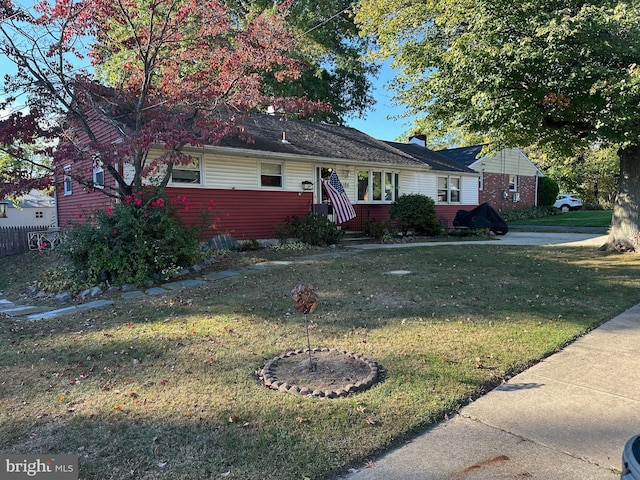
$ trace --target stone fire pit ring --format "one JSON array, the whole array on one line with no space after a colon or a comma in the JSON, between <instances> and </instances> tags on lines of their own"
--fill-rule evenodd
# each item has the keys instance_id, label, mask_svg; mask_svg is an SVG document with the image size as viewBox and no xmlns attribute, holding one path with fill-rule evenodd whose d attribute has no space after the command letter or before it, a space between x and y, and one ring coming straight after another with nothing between
<instances>
[{"instance_id":1,"label":"stone fire pit ring","mask_svg":"<svg viewBox=\"0 0 640 480\"><path fill-rule=\"evenodd\" d=\"M341 398L367 390L379 381L381 374L381 370L377 363L360 354L337 349L323 348L315 348L311 350L311 355L314 360L315 370L309 369L309 349L300 349L286 352L268 361L257 373L264 385L268 388L283 393L289 393L303 396L327 398Z\"/></svg>"}]
</instances>

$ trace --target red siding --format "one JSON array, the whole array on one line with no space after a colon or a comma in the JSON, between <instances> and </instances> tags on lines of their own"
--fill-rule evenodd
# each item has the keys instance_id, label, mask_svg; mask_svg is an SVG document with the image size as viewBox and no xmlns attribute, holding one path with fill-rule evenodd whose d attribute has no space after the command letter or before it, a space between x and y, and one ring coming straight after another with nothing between
<instances>
[{"instance_id":1,"label":"red siding","mask_svg":"<svg viewBox=\"0 0 640 480\"><path fill-rule=\"evenodd\" d=\"M445 228L452 228L454 219L458 210L471 210L477 207L477 205L442 205L435 205L436 215L440 221L440 224Z\"/></svg>"},{"instance_id":2,"label":"red siding","mask_svg":"<svg viewBox=\"0 0 640 480\"><path fill-rule=\"evenodd\" d=\"M67 227L70 223L83 223L87 217L89 212L97 210L104 209L113 204L113 199L96 190L92 190L82 186L75 182L72 183L72 195L65 195L62 180L61 178L56 184L56 200L58 220L59 227L63 228Z\"/></svg>"},{"instance_id":3,"label":"red siding","mask_svg":"<svg viewBox=\"0 0 640 480\"><path fill-rule=\"evenodd\" d=\"M193 225L202 225L203 214L207 227L203 233L203 239L219 233L227 233L240 240L274 238L274 226L284 223L286 216L303 216L312 209L312 192L255 191L251 190L228 190L181 188L166 188L167 197L171 199L182 198L178 203L178 211L185 223Z\"/></svg>"}]
</instances>

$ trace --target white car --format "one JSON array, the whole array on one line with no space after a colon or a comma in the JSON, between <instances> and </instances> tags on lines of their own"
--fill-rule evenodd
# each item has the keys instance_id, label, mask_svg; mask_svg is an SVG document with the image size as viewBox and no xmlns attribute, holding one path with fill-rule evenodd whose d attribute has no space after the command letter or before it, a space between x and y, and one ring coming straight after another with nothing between
<instances>
[{"instance_id":1,"label":"white car","mask_svg":"<svg viewBox=\"0 0 640 480\"><path fill-rule=\"evenodd\" d=\"M571 194L561 194L557 196L554 206L564 212L575 210L579 210L583 206L582 201L577 195Z\"/></svg>"}]
</instances>

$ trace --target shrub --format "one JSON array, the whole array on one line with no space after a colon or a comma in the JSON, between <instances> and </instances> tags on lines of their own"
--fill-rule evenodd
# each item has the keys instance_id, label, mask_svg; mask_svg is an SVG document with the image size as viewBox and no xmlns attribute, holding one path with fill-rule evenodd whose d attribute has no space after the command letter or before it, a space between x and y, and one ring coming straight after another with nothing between
<instances>
[{"instance_id":1,"label":"shrub","mask_svg":"<svg viewBox=\"0 0 640 480\"><path fill-rule=\"evenodd\" d=\"M376 239L377 240L381 240L386 237L395 235L397 233L397 229L392 225L390 221L387 220L383 221L367 221L364 226L364 233L368 236Z\"/></svg>"},{"instance_id":2,"label":"shrub","mask_svg":"<svg viewBox=\"0 0 640 480\"><path fill-rule=\"evenodd\" d=\"M538 185L538 202L540 206L552 206L554 203L559 192L559 187L557 182L549 177L540 177Z\"/></svg>"},{"instance_id":3,"label":"shrub","mask_svg":"<svg viewBox=\"0 0 640 480\"><path fill-rule=\"evenodd\" d=\"M93 214L90 223L76 225L69 230L61 247L64 254L90 284L108 280L114 283L132 283L140 285L154 276L181 266L189 266L196 262L199 257L199 243L194 233L183 225L163 198L155 198L145 201L143 192L126 197L124 202Z\"/></svg>"},{"instance_id":4,"label":"shrub","mask_svg":"<svg viewBox=\"0 0 640 480\"><path fill-rule=\"evenodd\" d=\"M522 220L534 218L540 218L559 214L560 210L552 206L539 206L537 207L529 207L521 209L508 210L501 212L501 216L507 223Z\"/></svg>"},{"instance_id":5,"label":"shrub","mask_svg":"<svg viewBox=\"0 0 640 480\"><path fill-rule=\"evenodd\" d=\"M434 200L427 196L419 194L407 194L399 197L392 205L390 212L390 217L398 220L398 228L405 234L410 230L414 230L416 234L431 235L437 235L442 233L442 229L436 216Z\"/></svg>"},{"instance_id":6,"label":"shrub","mask_svg":"<svg viewBox=\"0 0 640 480\"><path fill-rule=\"evenodd\" d=\"M321 246L329 245L337 243L340 239L343 233L337 226L324 215L313 213L308 213L303 217L291 216L286 218L284 224L277 225L274 229L274 234L283 242L288 238L297 238L302 242L307 244Z\"/></svg>"}]
</instances>

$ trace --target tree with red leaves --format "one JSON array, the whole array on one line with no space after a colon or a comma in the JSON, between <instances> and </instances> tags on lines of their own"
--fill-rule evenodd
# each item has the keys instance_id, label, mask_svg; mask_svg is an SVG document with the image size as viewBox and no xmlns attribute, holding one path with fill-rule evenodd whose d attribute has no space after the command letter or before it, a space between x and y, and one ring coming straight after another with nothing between
<instances>
[{"instance_id":1,"label":"tree with red leaves","mask_svg":"<svg viewBox=\"0 0 640 480\"><path fill-rule=\"evenodd\" d=\"M52 155L54 165L85 165L85 170L73 169L73 179L87 186L92 187L92 166L98 162L116 181L117 187L100 189L107 195L122 198L139 191L149 174L160 175L156 185L162 190L170 179L173 166L191 161L181 150L186 146L216 145L226 136L241 132L242 117L247 113L273 106L289 114L299 115L324 106L298 98L272 98L264 92L262 76L268 71L280 82L298 78L301 65L288 54L295 49L295 41L283 20L288 7L286 2L269 15L260 15L247 24L239 25L222 2L210 0L67 0L43 1L30 12L7 0L0 0L0 53L16 63L17 74L4 79L4 97L0 109L15 112L0 119L0 149L17 159L28 161L32 158L25 148L33 144L46 145L36 153ZM7 191L24 189L15 173L5 172L1 177ZM155 146L161 146L163 154L150 160L148 151ZM126 162L133 174L126 177L119 167ZM117 74L104 66L121 63Z\"/></svg>"}]
</instances>

